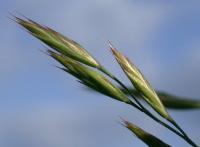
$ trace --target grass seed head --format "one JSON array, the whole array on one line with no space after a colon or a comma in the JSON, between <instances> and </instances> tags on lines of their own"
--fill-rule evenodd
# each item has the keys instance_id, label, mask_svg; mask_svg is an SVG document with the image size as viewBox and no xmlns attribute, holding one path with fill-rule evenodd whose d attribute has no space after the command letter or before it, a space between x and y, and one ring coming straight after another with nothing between
<instances>
[{"instance_id":1,"label":"grass seed head","mask_svg":"<svg viewBox=\"0 0 200 147\"><path fill-rule=\"evenodd\" d=\"M144 77L140 71L130 60L119 52L110 44L109 45L117 61L125 73L132 83L136 89L151 106L155 111L156 111L162 116L167 119L171 119L171 118L167 112L164 106L158 96L154 90L150 85L149 83Z\"/></svg>"},{"instance_id":2,"label":"grass seed head","mask_svg":"<svg viewBox=\"0 0 200 147\"><path fill-rule=\"evenodd\" d=\"M81 83L99 92L115 99L126 103L130 103L131 102L127 96L118 88L108 80L108 79L98 72L87 67L83 65L72 59L60 54L54 52L50 50L48 50L48 54L63 65L66 69L64 70L66 71L80 80Z\"/></svg>"},{"instance_id":3,"label":"grass seed head","mask_svg":"<svg viewBox=\"0 0 200 147\"><path fill-rule=\"evenodd\" d=\"M167 144L158 138L151 134L145 131L139 127L132 123L128 121L124 120L123 121L123 125L132 132L141 140L145 143L150 147L169 147L171 146Z\"/></svg>"},{"instance_id":4,"label":"grass seed head","mask_svg":"<svg viewBox=\"0 0 200 147\"><path fill-rule=\"evenodd\" d=\"M58 52L63 54L73 59L83 63L90 66L98 68L100 66L98 62L80 45L76 42L55 31L50 28L47 27L39 24L29 19L23 19L16 17L15 16L15 21L23 27L28 30L28 32Z\"/></svg>"}]
</instances>

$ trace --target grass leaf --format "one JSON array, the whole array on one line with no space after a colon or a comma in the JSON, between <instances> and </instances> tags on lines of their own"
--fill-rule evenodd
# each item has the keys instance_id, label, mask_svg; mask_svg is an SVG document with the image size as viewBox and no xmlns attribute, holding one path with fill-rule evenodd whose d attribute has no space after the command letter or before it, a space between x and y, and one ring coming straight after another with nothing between
<instances>
[{"instance_id":1,"label":"grass leaf","mask_svg":"<svg viewBox=\"0 0 200 147\"><path fill-rule=\"evenodd\" d=\"M200 109L200 100L197 100L189 98L184 97L176 96L172 94L167 93L162 91L156 91L156 92L158 95L160 99L166 108L167 107L168 109L185 110L196 109ZM137 98L141 99L140 95L139 94L134 88L130 87L128 88L130 92L134 94ZM127 93L127 91L121 88L120 89L127 95L129 95L129 93Z\"/></svg>"},{"instance_id":2,"label":"grass leaf","mask_svg":"<svg viewBox=\"0 0 200 147\"><path fill-rule=\"evenodd\" d=\"M166 107L172 109L199 109L200 107L200 100L197 100L189 98L182 97L167 93L167 92L160 91L156 91L156 92L158 95L160 99L164 105ZM139 94L134 88L130 87L128 88L130 92L131 92L139 98L141 98ZM128 95L128 94L125 90L121 89L121 90Z\"/></svg>"}]
</instances>

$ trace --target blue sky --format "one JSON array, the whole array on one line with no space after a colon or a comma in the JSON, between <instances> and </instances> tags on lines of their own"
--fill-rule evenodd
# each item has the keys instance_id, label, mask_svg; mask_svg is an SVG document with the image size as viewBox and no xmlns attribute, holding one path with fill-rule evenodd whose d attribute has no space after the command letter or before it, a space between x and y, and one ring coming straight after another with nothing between
<instances>
[{"instance_id":1,"label":"blue sky","mask_svg":"<svg viewBox=\"0 0 200 147\"><path fill-rule=\"evenodd\" d=\"M16 24L7 18L10 12L16 14L19 12L32 19L53 28L58 31L72 38L81 44L96 58L120 78L130 85L127 79L116 63L109 50L107 44L109 40L122 52L128 56L138 66L155 88L182 96L187 96L198 99L200 98L200 81L199 77L200 73L200 16L199 1L173 1L163 2L159 1L113 0L66 0L36 0L32 1L24 0L1 0L0 4L0 38L1 42L0 69L0 146L9 147L62 147L66 146L75 147L127 147L134 146L141 147L145 145L135 137L118 123L120 116L126 118L163 139L176 147L188 147L186 143L139 112L132 108L103 96L87 92L70 76L54 67L55 62L40 51L47 47L28 34ZM184 112L170 110L169 112L198 144L200 144L200 127L198 127L200 120L200 112L196 110Z\"/></svg>"}]
</instances>

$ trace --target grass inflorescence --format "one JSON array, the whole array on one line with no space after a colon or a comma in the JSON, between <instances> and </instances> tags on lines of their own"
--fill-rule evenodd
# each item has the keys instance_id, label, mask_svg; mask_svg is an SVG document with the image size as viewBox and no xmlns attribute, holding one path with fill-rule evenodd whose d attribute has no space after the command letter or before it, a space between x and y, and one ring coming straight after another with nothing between
<instances>
[{"instance_id":1,"label":"grass inflorescence","mask_svg":"<svg viewBox=\"0 0 200 147\"><path fill-rule=\"evenodd\" d=\"M57 61L62 65L61 69L78 79L79 82L88 87L102 94L119 101L132 106L145 114L180 137L190 144L192 147L198 147L176 122L169 114L166 109L166 104L173 105L172 103L176 102L177 100L172 98L174 101L170 103L169 101L160 99L160 97L167 97L162 93L157 93L146 79L139 69L126 57L118 51L109 43L109 47L110 47L112 51L114 56L122 69L134 87L128 87L120 80L116 76L110 72L103 66L85 49L79 44L73 40L61 34L46 26L40 24L30 19L13 16L15 21L21 26L27 30L30 34L37 38L51 48L46 51L48 55ZM149 133L145 131L136 125L128 121L123 121L123 125L135 134L138 138L151 147L169 147L169 145L160 139ZM138 96L147 102L161 117L160 119L152 113L138 100ZM179 103L179 105L176 104L175 107L177 106L184 105L187 109L186 103ZM197 106L193 102L190 108ZM169 122L167 123L162 120L164 118Z\"/></svg>"}]
</instances>

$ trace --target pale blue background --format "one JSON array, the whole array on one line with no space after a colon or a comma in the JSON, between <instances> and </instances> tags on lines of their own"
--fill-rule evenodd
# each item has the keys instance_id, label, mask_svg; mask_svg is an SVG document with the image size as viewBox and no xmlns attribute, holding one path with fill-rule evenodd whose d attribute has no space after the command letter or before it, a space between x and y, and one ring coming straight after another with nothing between
<instances>
[{"instance_id":1,"label":"pale blue background","mask_svg":"<svg viewBox=\"0 0 200 147\"><path fill-rule=\"evenodd\" d=\"M0 100L0 147L134 147L143 147L145 145L119 124L120 116L129 120L135 123L176 147L187 147L189 145L139 112L132 108L107 97L87 92L70 76L54 67L57 63L41 52L46 47L28 34L12 21L6 17L10 17L9 12L16 14L19 12L34 20L47 25L79 42L101 62L121 79L126 81L127 85L131 85L130 84L114 60L107 46L107 41L111 40L114 45L122 52L129 56L142 71L152 84L156 88L182 96L189 96L200 100L200 8L200 1L190 0L147 1L135 0L55 0L0 0ZM190 136L200 145L200 111L196 110L183 112L169 110L171 114Z\"/></svg>"}]
</instances>

